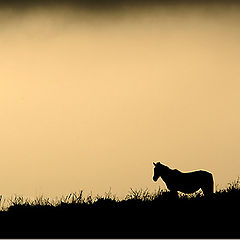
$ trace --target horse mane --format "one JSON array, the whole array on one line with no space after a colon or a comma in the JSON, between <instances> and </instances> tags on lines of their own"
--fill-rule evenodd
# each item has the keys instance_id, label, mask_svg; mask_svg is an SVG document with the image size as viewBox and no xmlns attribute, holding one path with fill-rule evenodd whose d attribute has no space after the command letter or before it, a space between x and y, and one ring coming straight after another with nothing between
<instances>
[{"instance_id":1,"label":"horse mane","mask_svg":"<svg viewBox=\"0 0 240 240\"><path fill-rule=\"evenodd\" d=\"M162 170L163 168L164 172L170 172L168 171L173 169L171 169L167 166L166 165L162 165Z\"/></svg>"},{"instance_id":2,"label":"horse mane","mask_svg":"<svg viewBox=\"0 0 240 240\"><path fill-rule=\"evenodd\" d=\"M169 173L170 171L174 171L168 167L169 166L164 165L159 162L158 161L157 166L160 166L161 168L161 172L165 174L165 173Z\"/></svg>"}]
</instances>

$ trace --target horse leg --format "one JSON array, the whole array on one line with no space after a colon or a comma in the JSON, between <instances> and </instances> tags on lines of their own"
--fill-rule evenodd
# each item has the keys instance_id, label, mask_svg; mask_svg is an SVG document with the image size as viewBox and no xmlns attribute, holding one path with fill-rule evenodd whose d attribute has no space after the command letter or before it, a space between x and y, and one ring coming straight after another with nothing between
<instances>
[{"instance_id":1,"label":"horse leg","mask_svg":"<svg viewBox=\"0 0 240 240\"><path fill-rule=\"evenodd\" d=\"M171 195L172 200L173 199L177 199L178 197L178 192L174 190L172 190L170 191Z\"/></svg>"},{"instance_id":2,"label":"horse leg","mask_svg":"<svg viewBox=\"0 0 240 240\"><path fill-rule=\"evenodd\" d=\"M203 190L204 196L206 196L208 198L212 196L214 192L214 185L213 178L211 175L211 178L209 182L202 187L202 192Z\"/></svg>"},{"instance_id":3,"label":"horse leg","mask_svg":"<svg viewBox=\"0 0 240 240\"><path fill-rule=\"evenodd\" d=\"M204 187L203 186L202 190L205 198L209 198L212 194L214 192L209 191L209 189Z\"/></svg>"}]
</instances>

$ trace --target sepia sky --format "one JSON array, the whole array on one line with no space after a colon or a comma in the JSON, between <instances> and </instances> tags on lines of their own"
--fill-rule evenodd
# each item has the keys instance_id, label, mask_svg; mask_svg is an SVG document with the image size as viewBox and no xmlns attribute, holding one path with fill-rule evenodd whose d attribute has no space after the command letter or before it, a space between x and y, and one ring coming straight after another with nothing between
<instances>
[{"instance_id":1,"label":"sepia sky","mask_svg":"<svg viewBox=\"0 0 240 240\"><path fill-rule=\"evenodd\" d=\"M101 194L110 190L118 196L125 196L130 189L148 188L152 190L165 186L161 180L156 183L152 181L153 170L152 161L160 161L170 167L185 171L204 169L213 172L216 186L223 187L240 175L240 53L239 6L235 4L224 5L218 4L209 5L161 4L112 6L103 8L96 6L53 5L49 6L9 6L2 1L0 13L0 159L1 166L0 177L0 195L14 195L35 196L41 194L57 196L79 190Z\"/></svg>"}]
</instances>

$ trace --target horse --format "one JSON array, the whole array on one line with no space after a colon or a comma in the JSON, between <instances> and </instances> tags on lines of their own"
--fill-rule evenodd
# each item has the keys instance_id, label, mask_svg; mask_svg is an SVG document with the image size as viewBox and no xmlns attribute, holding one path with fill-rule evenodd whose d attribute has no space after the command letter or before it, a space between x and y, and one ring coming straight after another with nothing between
<instances>
[{"instance_id":1,"label":"horse","mask_svg":"<svg viewBox=\"0 0 240 240\"><path fill-rule=\"evenodd\" d=\"M210 196L213 194L214 190L214 185L213 176L210 172L202 170L199 170L185 173L180 171L176 169L171 169L168 167L164 165L159 162L155 163L153 161L154 168L154 172L153 181L157 181L160 176L170 191L171 192L177 195L177 191L179 191L183 193L193 193L200 189L200 187L203 192L204 196Z\"/></svg>"}]
</instances>

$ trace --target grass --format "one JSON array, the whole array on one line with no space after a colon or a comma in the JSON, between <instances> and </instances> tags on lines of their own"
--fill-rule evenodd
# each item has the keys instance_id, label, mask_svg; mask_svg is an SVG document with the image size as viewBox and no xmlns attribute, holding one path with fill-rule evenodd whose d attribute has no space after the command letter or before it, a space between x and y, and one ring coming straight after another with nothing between
<instances>
[{"instance_id":1,"label":"grass","mask_svg":"<svg viewBox=\"0 0 240 240\"><path fill-rule=\"evenodd\" d=\"M4 211L0 211L0 223L2 227L0 230L0 237L40 237L93 238L99 237L110 238L133 238L162 238L188 237L193 238L197 237L218 238L227 237L225 238L240 237L240 231L237 220L240 215L240 210L238 206L240 201L240 180L238 179L225 188L216 191L211 198L205 198L201 191L188 195L179 193L177 198L168 191L160 189L152 193L147 189L130 189L125 198L120 199L110 191L101 196L94 196L91 194L84 196L83 191L73 193L54 199L42 196L32 199L24 198L20 196L14 196L8 200L8 207Z\"/></svg>"},{"instance_id":2,"label":"grass","mask_svg":"<svg viewBox=\"0 0 240 240\"><path fill-rule=\"evenodd\" d=\"M86 206L92 206L97 205L101 207L101 204L112 202L120 205L123 202L128 202L132 201L146 203L150 203L155 201L164 200L176 200L174 201L183 200L199 200L205 198L203 194L200 190L195 193L191 194L186 194L179 192L177 199L173 198L168 190L163 190L159 188L158 190L152 193L147 189L136 189L130 188L130 190L124 199L119 199L116 195L111 193L111 189L102 196L98 195L94 196L90 194L84 197L83 191L75 192L69 194L65 196L59 198L51 199L49 197L39 196L32 200L31 199L16 195L5 201L5 207L2 209L5 211L21 206L29 206L34 207L43 206L60 207L68 205L75 206L83 205ZM240 177L227 185L229 186L223 189L218 189L213 195L211 200L235 200L240 198ZM0 201L2 201L2 196L0 196Z\"/></svg>"}]
</instances>

